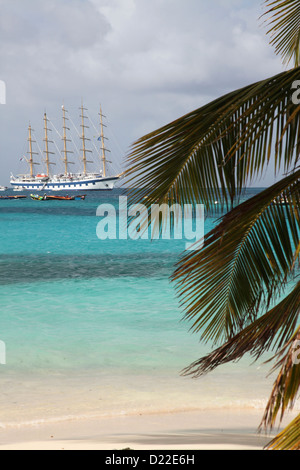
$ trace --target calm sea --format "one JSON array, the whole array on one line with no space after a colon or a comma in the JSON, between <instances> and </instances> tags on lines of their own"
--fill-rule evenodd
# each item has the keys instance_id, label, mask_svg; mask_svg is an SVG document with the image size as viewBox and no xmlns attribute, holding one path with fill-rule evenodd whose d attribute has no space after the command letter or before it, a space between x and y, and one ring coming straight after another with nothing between
<instances>
[{"instance_id":1,"label":"calm sea","mask_svg":"<svg viewBox=\"0 0 300 470\"><path fill-rule=\"evenodd\" d=\"M96 235L97 222L96 211L99 204L108 203L118 206L120 189L109 193L88 193L85 201L55 201L37 202L30 199L12 201L0 200L0 339L6 345L6 364L0 365L0 426L12 426L52 420L77 419L94 416L225 408L263 408L268 398L274 377L266 378L269 368L260 362L253 364L249 358L221 368L199 380L180 376L181 369L211 350L209 345L201 344L198 336L189 332L190 325L182 320L183 314L178 305L173 285L168 281L174 266L185 246L183 241L165 240L152 241L114 240L100 241ZM214 217L206 217L205 232L209 231L217 221ZM259 190L248 190L246 198Z\"/></svg>"}]
</instances>

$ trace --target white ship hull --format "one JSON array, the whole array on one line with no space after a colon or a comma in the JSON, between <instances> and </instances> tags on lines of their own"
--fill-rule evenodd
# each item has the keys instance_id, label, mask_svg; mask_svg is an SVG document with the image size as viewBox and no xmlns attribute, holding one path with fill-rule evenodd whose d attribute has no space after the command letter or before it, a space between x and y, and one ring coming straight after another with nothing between
<instances>
[{"instance_id":1,"label":"white ship hull","mask_svg":"<svg viewBox=\"0 0 300 470\"><path fill-rule=\"evenodd\" d=\"M64 179L52 178L46 181L22 178L11 178L11 187L16 191L28 190L37 191L79 191L112 190L119 179L119 177L98 177L94 176L92 177L76 178Z\"/></svg>"}]
</instances>

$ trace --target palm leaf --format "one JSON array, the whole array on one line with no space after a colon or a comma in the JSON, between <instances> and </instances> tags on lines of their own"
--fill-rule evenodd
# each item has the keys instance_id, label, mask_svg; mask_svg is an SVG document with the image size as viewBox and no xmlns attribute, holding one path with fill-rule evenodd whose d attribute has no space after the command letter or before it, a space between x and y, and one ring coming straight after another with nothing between
<instances>
[{"instance_id":1,"label":"palm leaf","mask_svg":"<svg viewBox=\"0 0 300 470\"><path fill-rule=\"evenodd\" d=\"M267 31L271 36L271 45L275 46L275 50L277 54L281 54L284 63L288 64L293 57L294 59L295 66L300 66L300 5L298 0L275 0L271 1L267 0L266 5L268 11L262 16L271 15L270 19L267 20L271 28Z\"/></svg>"},{"instance_id":2,"label":"palm leaf","mask_svg":"<svg viewBox=\"0 0 300 470\"><path fill-rule=\"evenodd\" d=\"M267 449L272 450L300 450L300 413L282 432L271 441L267 447Z\"/></svg>"},{"instance_id":3,"label":"palm leaf","mask_svg":"<svg viewBox=\"0 0 300 470\"><path fill-rule=\"evenodd\" d=\"M273 371L280 367L280 370L273 387L272 392L265 411L261 425L265 427L269 426L272 427L280 410L281 410L280 420L282 420L285 412L288 407L293 408L300 386L300 365L299 360L295 361L295 355L299 354L299 350L296 346L300 344L300 328L298 328L296 332L292 337L277 355L278 357L283 356L274 366ZM300 304L298 300L298 314L300 310Z\"/></svg>"},{"instance_id":4,"label":"palm leaf","mask_svg":"<svg viewBox=\"0 0 300 470\"><path fill-rule=\"evenodd\" d=\"M125 174L128 183L131 188L141 188L137 193L132 192L133 201L139 202L145 198L145 204L161 203L170 200L182 203L201 202L211 209L216 200L230 206L235 198L241 195L245 186L264 171L268 166L272 156L275 163L275 173L282 169L287 172L297 165L300 147L300 106L292 103L292 85L300 76L300 67L277 75L229 93L202 107L141 138L135 143L127 160L129 167Z\"/></svg>"},{"instance_id":5,"label":"palm leaf","mask_svg":"<svg viewBox=\"0 0 300 470\"><path fill-rule=\"evenodd\" d=\"M274 185L241 204L223 217L222 222L207 235L203 249L198 251L195 249L182 257L172 278L176 282L176 286L187 320L192 321L192 331L201 332L203 340L227 340L236 334L249 322L253 321L262 305L268 308L270 299L274 293L278 293L285 284L295 264L295 251L299 244L300 216L300 169ZM273 202L282 195L290 202L285 206Z\"/></svg>"},{"instance_id":6,"label":"palm leaf","mask_svg":"<svg viewBox=\"0 0 300 470\"><path fill-rule=\"evenodd\" d=\"M193 363L183 371L183 375L191 375L198 377L210 371L223 364L239 360L245 354L249 352L254 356L256 360L264 353L271 349L277 349L282 348L285 343L289 341L294 334L296 326L299 321L300 307L300 282L298 282L293 290L280 302L268 312L261 316L224 344L208 355L198 360Z\"/></svg>"}]
</instances>

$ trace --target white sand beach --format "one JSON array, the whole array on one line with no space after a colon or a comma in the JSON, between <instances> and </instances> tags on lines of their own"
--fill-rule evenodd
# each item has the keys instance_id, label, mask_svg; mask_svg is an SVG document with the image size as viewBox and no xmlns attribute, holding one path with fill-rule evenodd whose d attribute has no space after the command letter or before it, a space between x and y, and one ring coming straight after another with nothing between
<instances>
[{"instance_id":1,"label":"white sand beach","mask_svg":"<svg viewBox=\"0 0 300 470\"><path fill-rule=\"evenodd\" d=\"M257 430L262 416L261 410L236 411L216 410L163 414L154 414L125 416L80 420L39 424L0 430L0 450L121 450L127 448L136 450L262 450L279 429L277 429L270 435L258 434ZM287 419L291 419L290 414Z\"/></svg>"}]
</instances>

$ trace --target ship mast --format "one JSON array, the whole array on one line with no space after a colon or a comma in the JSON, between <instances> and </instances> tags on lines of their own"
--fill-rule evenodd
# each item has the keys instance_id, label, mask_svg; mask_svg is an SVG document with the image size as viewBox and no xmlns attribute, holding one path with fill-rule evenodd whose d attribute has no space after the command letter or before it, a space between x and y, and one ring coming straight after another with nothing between
<instances>
[{"instance_id":1,"label":"ship mast","mask_svg":"<svg viewBox=\"0 0 300 470\"><path fill-rule=\"evenodd\" d=\"M47 127L47 123L48 121L46 113L44 113L44 126L45 136L44 140L45 144L45 149L44 153L46 154L46 158L45 161L47 169L47 175L49 178L50 172L50 165L55 165L55 163L51 162L49 156L50 154L54 154L54 152L50 152L49 149L49 142L53 142L48 139L48 131L50 131L52 130Z\"/></svg>"},{"instance_id":2,"label":"ship mast","mask_svg":"<svg viewBox=\"0 0 300 470\"><path fill-rule=\"evenodd\" d=\"M106 162L105 147L104 143L103 120L103 116L101 106L100 107L100 117L101 135L101 141L102 157L103 173L103 177L106 177Z\"/></svg>"},{"instance_id":3,"label":"ship mast","mask_svg":"<svg viewBox=\"0 0 300 470\"><path fill-rule=\"evenodd\" d=\"M84 168L83 173L85 176L87 173L87 163L94 163L92 162L87 160L86 153L88 152L92 152L91 150L87 150L86 147L85 142L91 139L86 138L85 133L85 128L87 128L89 127L85 125L85 123L84 119L88 117L86 116L84 116L84 110L86 110L87 109L83 107L83 103L81 106L81 123L82 133L81 137L82 143L82 147L81 151L83 152L82 157L83 164Z\"/></svg>"},{"instance_id":4,"label":"ship mast","mask_svg":"<svg viewBox=\"0 0 300 470\"><path fill-rule=\"evenodd\" d=\"M65 167L65 175L68 175L68 165L70 164L74 164L74 162L69 161L68 158L68 153L74 153L71 151L67 150L67 141L70 141L70 139L67 139L66 132L66 130L71 130L67 127L66 126L66 120L68 120L68 118L66 118L66 110L63 105L62 107L63 113L63 137L62 139L64 143L64 151L63 149L64 155L64 159L63 159Z\"/></svg>"},{"instance_id":5,"label":"ship mast","mask_svg":"<svg viewBox=\"0 0 300 470\"><path fill-rule=\"evenodd\" d=\"M33 156L34 154L38 155L38 153L33 151L32 143L36 141L33 141L32 138L32 129L30 123L28 128L29 134L28 140L29 144L29 153L30 157L29 159L30 171L30 175L32 179L34 176L34 165L39 165L39 163L35 162L34 163Z\"/></svg>"}]
</instances>

